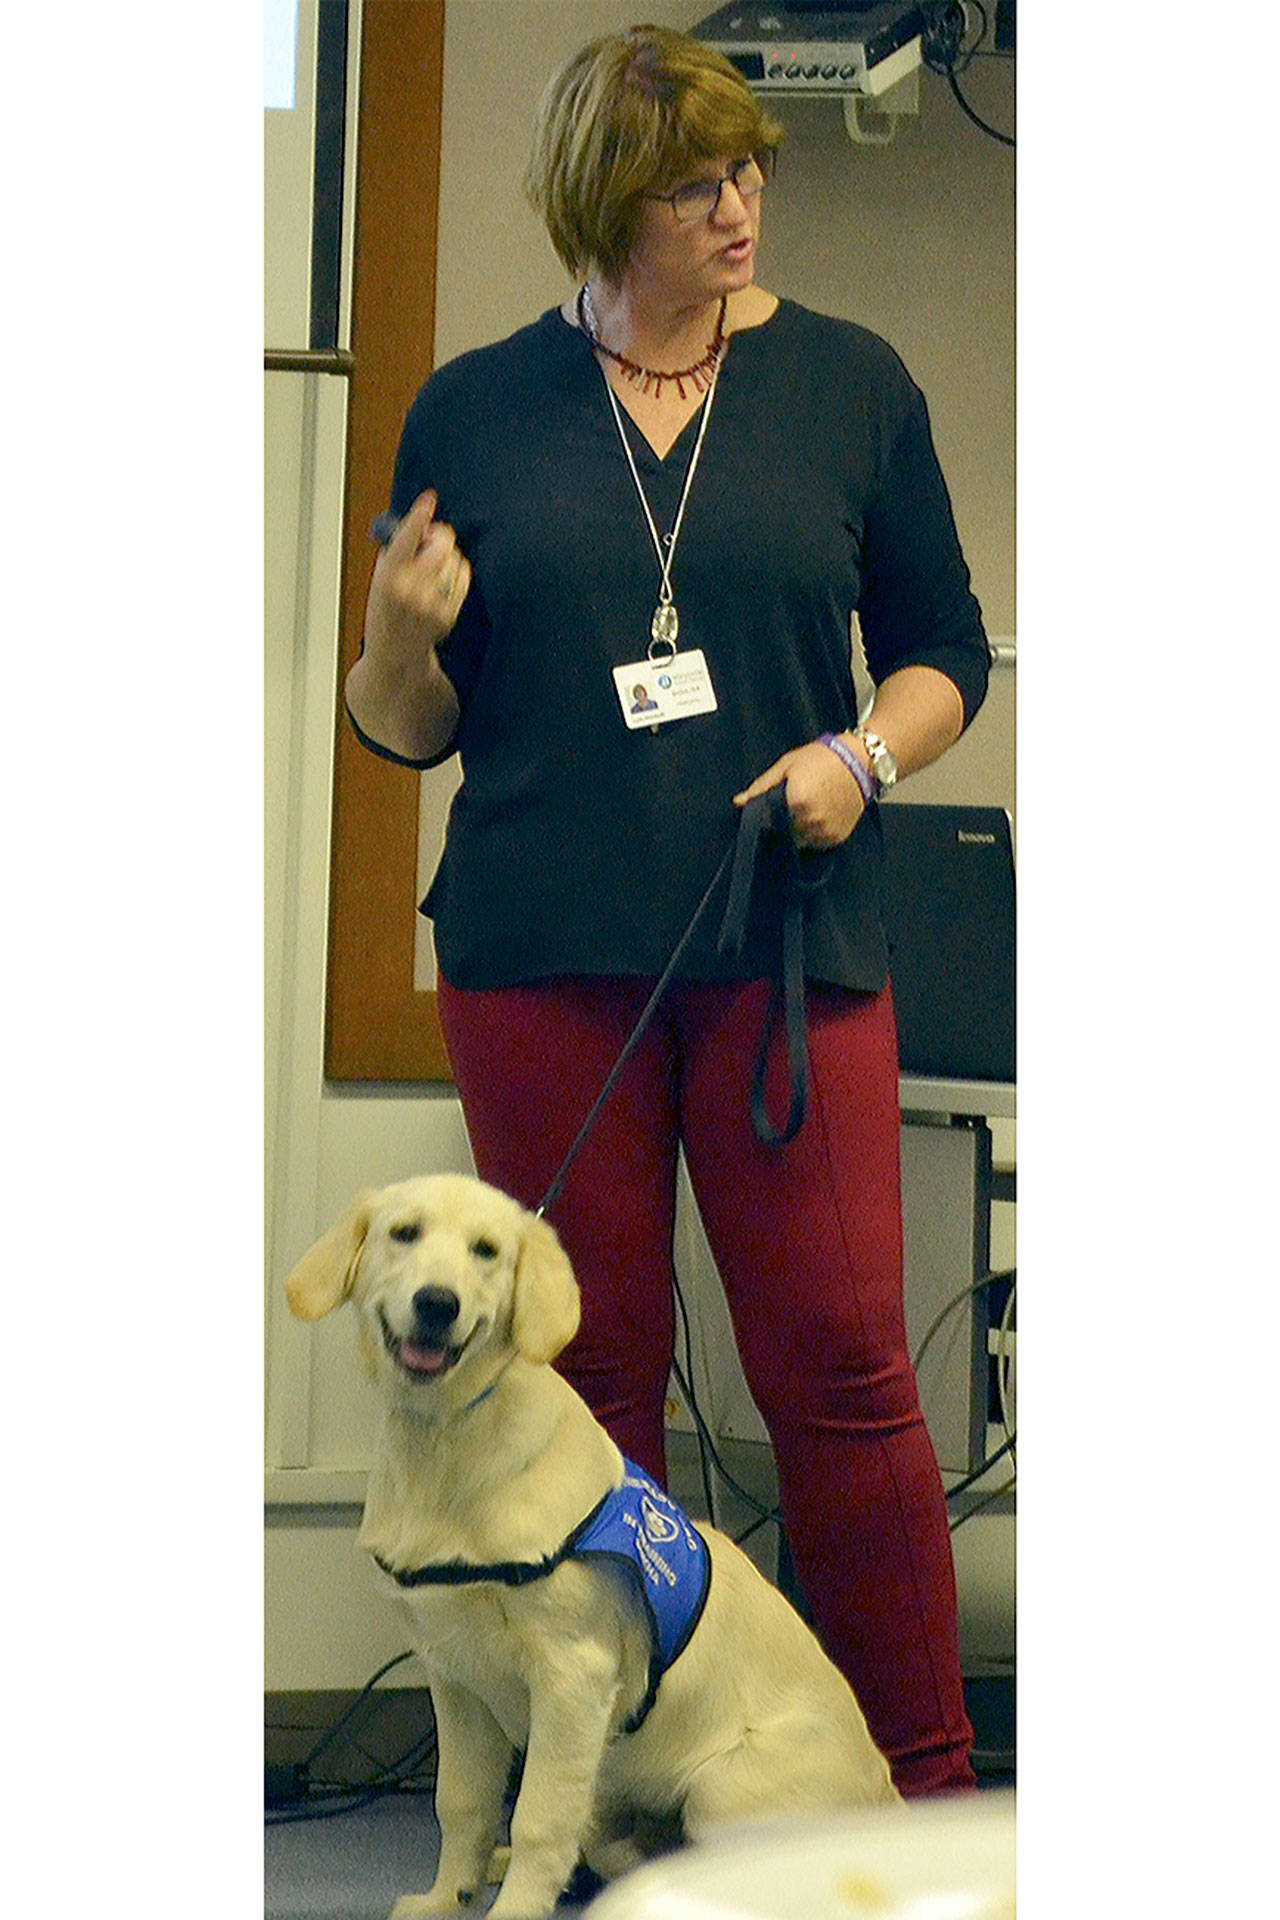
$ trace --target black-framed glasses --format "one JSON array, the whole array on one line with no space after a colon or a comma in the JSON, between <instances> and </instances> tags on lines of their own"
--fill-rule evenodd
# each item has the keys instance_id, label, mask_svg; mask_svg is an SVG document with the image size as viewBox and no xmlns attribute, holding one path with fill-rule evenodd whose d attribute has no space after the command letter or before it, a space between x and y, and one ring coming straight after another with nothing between
<instances>
[{"instance_id":1,"label":"black-framed glasses","mask_svg":"<svg viewBox=\"0 0 1280 1920\"><path fill-rule=\"evenodd\" d=\"M720 178L691 181L668 194L652 194L645 197L670 203L677 221L689 223L711 218L717 209L724 184L730 181L742 200L751 200L759 195L773 171L773 153L767 150L758 155L750 155L738 161Z\"/></svg>"}]
</instances>

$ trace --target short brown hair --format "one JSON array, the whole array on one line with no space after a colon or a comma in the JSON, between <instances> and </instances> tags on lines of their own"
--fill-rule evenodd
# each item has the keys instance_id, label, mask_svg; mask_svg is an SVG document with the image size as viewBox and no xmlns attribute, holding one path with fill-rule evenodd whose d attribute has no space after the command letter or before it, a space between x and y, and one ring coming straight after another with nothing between
<instances>
[{"instance_id":1,"label":"short brown hair","mask_svg":"<svg viewBox=\"0 0 1280 1920\"><path fill-rule=\"evenodd\" d=\"M526 184L530 199L546 223L554 248L572 276L593 266L615 281L626 267L646 194L668 192L688 178L691 165L710 159L776 151L783 127L765 112L738 69L716 51L683 34L658 26L642 26L591 41L551 79L540 102Z\"/></svg>"}]
</instances>

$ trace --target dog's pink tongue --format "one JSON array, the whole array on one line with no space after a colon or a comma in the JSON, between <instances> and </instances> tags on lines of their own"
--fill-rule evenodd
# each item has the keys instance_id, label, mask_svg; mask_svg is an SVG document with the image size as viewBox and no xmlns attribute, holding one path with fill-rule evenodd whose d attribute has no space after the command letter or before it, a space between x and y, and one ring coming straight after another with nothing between
<instances>
[{"instance_id":1,"label":"dog's pink tongue","mask_svg":"<svg viewBox=\"0 0 1280 1920\"><path fill-rule=\"evenodd\" d=\"M447 1354L445 1350L431 1348L404 1342L401 1346L399 1353L400 1363L410 1370L423 1374L435 1374L444 1369L447 1361Z\"/></svg>"}]
</instances>

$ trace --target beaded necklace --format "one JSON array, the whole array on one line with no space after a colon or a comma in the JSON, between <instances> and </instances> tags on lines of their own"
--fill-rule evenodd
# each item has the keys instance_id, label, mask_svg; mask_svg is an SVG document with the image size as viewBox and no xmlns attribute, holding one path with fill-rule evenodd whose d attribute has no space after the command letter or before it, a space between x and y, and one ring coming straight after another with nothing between
<instances>
[{"instance_id":1,"label":"beaded necklace","mask_svg":"<svg viewBox=\"0 0 1280 1920\"><path fill-rule=\"evenodd\" d=\"M663 383L674 382L680 399L686 398L684 382L689 381L697 392L705 392L711 383L719 362L725 342L724 327L728 296L721 298L713 340L701 359L687 368L671 372L662 372L639 365L604 344L599 337L597 320L588 284L584 284L578 296L577 315L580 327L595 347L618 365L630 383L639 387L641 392L660 399Z\"/></svg>"}]
</instances>

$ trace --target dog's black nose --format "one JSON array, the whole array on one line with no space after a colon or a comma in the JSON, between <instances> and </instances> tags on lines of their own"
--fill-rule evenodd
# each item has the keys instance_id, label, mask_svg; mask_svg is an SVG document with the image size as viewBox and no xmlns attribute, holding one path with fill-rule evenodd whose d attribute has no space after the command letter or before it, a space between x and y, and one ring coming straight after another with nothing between
<instances>
[{"instance_id":1,"label":"dog's black nose","mask_svg":"<svg viewBox=\"0 0 1280 1920\"><path fill-rule=\"evenodd\" d=\"M454 1290L436 1286L424 1286L416 1291L413 1297L413 1306L417 1330L428 1340L441 1338L457 1318L461 1302Z\"/></svg>"}]
</instances>

